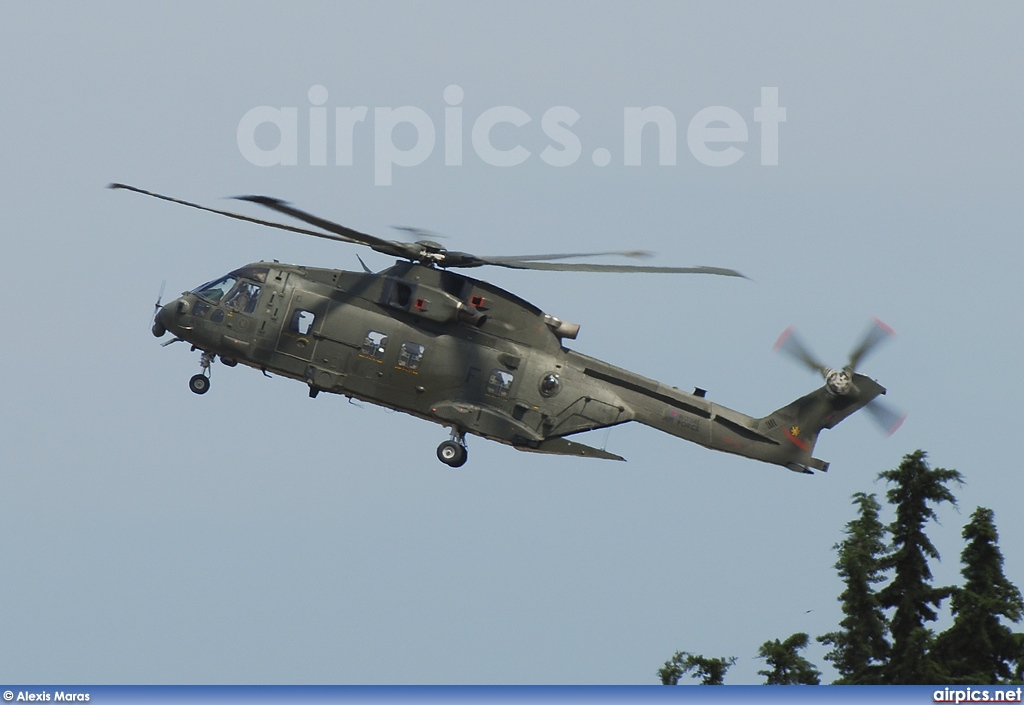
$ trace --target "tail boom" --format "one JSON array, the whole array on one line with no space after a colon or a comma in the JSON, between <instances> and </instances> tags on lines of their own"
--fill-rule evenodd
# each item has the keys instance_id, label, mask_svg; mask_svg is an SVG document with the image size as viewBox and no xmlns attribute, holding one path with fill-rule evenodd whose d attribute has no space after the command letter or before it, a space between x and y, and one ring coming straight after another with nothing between
<instances>
[{"instance_id":1,"label":"tail boom","mask_svg":"<svg viewBox=\"0 0 1024 705\"><path fill-rule=\"evenodd\" d=\"M754 418L700 398L701 407L695 415L692 408L698 398L676 391L676 396L692 398L676 406L661 406L660 410L636 407L636 421L712 449L731 453L785 467L796 472L812 474L814 470L827 471L830 463L812 456L820 430L832 428L886 390L864 375L855 375L853 388L849 394L840 396L832 393L825 385L762 418Z\"/></svg>"},{"instance_id":2,"label":"tail boom","mask_svg":"<svg viewBox=\"0 0 1024 705\"><path fill-rule=\"evenodd\" d=\"M584 376L607 385L609 408L616 407L620 413L602 422L595 417L588 422L587 428L598 428L632 420L705 447L775 464L800 473L812 474L814 470L827 471L830 463L812 456L820 430L830 429L887 390L865 375L853 374L849 392L841 395L834 392L826 385L761 418L755 418L709 401L701 388L689 393L596 360L573 353Z\"/></svg>"}]
</instances>

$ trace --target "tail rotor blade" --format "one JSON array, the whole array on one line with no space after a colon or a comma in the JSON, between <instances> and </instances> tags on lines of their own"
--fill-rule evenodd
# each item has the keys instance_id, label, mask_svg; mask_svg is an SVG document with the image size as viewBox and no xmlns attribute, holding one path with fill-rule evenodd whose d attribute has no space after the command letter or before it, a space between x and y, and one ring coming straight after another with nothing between
<instances>
[{"instance_id":1,"label":"tail rotor blade","mask_svg":"<svg viewBox=\"0 0 1024 705\"><path fill-rule=\"evenodd\" d=\"M889 326L877 318L874 318L871 326L864 336L861 342L851 353L849 363L850 370L856 370L860 362L864 359L881 343L890 338L896 336L894 330Z\"/></svg>"},{"instance_id":2,"label":"tail rotor blade","mask_svg":"<svg viewBox=\"0 0 1024 705\"><path fill-rule=\"evenodd\" d=\"M866 405L865 408L869 413L874 421L888 437L894 434L901 426L906 418L905 414L889 406L880 400L876 398Z\"/></svg>"},{"instance_id":3,"label":"tail rotor blade","mask_svg":"<svg viewBox=\"0 0 1024 705\"><path fill-rule=\"evenodd\" d=\"M810 369L824 376L827 374L828 368L818 361L795 333L795 326L790 326L780 335L773 348L777 352L781 352L794 359Z\"/></svg>"}]
</instances>

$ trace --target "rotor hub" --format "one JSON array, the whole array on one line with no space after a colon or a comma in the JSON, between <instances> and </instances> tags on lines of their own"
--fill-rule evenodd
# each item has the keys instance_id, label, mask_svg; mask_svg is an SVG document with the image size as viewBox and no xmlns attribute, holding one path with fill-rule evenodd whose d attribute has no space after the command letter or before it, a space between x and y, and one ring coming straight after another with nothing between
<instances>
[{"instance_id":1,"label":"rotor hub","mask_svg":"<svg viewBox=\"0 0 1024 705\"><path fill-rule=\"evenodd\" d=\"M838 396L848 395L853 387L853 378L852 373L847 368L839 370L830 369L826 371L825 376L826 386L831 393Z\"/></svg>"},{"instance_id":2,"label":"rotor hub","mask_svg":"<svg viewBox=\"0 0 1024 705\"><path fill-rule=\"evenodd\" d=\"M447 252L446 248L436 242L428 240L421 240L414 243L421 248L419 253L418 260L422 263L430 265L441 264L447 258Z\"/></svg>"}]
</instances>

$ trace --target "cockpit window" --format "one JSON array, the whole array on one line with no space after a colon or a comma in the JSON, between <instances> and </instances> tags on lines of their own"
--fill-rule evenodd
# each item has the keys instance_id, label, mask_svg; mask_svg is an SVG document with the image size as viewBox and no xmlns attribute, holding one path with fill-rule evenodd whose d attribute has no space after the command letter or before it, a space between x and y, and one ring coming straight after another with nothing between
<instances>
[{"instance_id":1,"label":"cockpit window","mask_svg":"<svg viewBox=\"0 0 1024 705\"><path fill-rule=\"evenodd\" d=\"M192 291L192 293L213 303L219 303L224 296L228 293L237 281L235 277L229 275L208 283Z\"/></svg>"},{"instance_id":2,"label":"cockpit window","mask_svg":"<svg viewBox=\"0 0 1024 705\"><path fill-rule=\"evenodd\" d=\"M251 314L255 311L260 291L260 286L254 283L243 280L238 285L228 297L224 305L229 309L243 313Z\"/></svg>"},{"instance_id":3,"label":"cockpit window","mask_svg":"<svg viewBox=\"0 0 1024 705\"><path fill-rule=\"evenodd\" d=\"M269 270L270 269L266 267L246 266L230 272L230 274L239 278L245 278L252 279L260 283L265 283Z\"/></svg>"}]
</instances>

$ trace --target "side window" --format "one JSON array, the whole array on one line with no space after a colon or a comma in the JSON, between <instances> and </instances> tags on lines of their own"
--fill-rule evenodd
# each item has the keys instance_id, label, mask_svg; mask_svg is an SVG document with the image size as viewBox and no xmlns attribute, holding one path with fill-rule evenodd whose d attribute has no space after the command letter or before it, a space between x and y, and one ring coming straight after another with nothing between
<instances>
[{"instance_id":1,"label":"side window","mask_svg":"<svg viewBox=\"0 0 1024 705\"><path fill-rule=\"evenodd\" d=\"M425 351L425 346L416 343L404 342L400 349L398 359L398 367L413 371L418 370Z\"/></svg>"},{"instance_id":2,"label":"side window","mask_svg":"<svg viewBox=\"0 0 1024 705\"><path fill-rule=\"evenodd\" d=\"M226 300L225 305L228 309L248 314L252 314L255 310L260 291L260 286L254 283L246 281L242 281Z\"/></svg>"},{"instance_id":3,"label":"side window","mask_svg":"<svg viewBox=\"0 0 1024 705\"><path fill-rule=\"evenodd\" d=\"M509 394L515 377L509 372L497 369L492 371L488 380L486 388L487 393L502 398L507 398Z\"/></svg>"},{"instance_id":4,"label":"side window","mask_svg":"<svg viewBox=\"0 0 1024 705\"><path fill-rule=\"evenodd\" d=\"M298 309L294 311L289 326L289 331L303 335L307 335L310 331L315 321L315 315L310 311Z\"/></svg>"},{"instance_id":5,"label":"side window","mask_svg":"<svg viewBox=\"0 0 1024 705\"><path fill-rule=\"evenodd\" d=\"M371 330L366 333L359 355L379 362L383 358L388 339L386 334L376 331Z\"/></svg>"}]
</instances>

